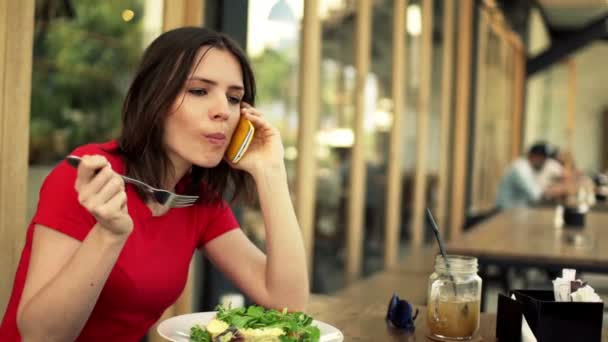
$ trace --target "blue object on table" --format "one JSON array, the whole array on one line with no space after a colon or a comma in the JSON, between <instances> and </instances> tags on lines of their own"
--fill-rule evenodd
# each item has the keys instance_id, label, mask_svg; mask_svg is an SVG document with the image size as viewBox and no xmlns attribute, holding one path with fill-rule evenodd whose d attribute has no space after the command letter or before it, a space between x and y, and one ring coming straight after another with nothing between
<instances>
[{"instance_id":1,"label":"blue object on table","mask_svg":"<svg viewBox=\"0 0 608 342\"><path fill-rule=\"evenodd\" d=\"M416 309L415 314L411 304L405 300L402 300L394 293L389 303L386 318L387 323L392 326L396 328L411 331L415 331L415 326L414 322L418 315L418 309Z\"/></svg>"}]
</instances>

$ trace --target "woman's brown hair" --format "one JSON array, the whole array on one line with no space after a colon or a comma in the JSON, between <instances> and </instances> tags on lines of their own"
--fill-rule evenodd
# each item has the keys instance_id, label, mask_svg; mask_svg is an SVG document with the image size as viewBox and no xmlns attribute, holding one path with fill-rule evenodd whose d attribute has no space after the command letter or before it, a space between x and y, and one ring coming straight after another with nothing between
<instances>
[{"instance_id":1,"label":"woman's brown hair","mask_svg":"<svg viewBox=\"0 0 608 342\"><path fill-rule=\"evenodd\" d=\"M209 29L197 27L185 27L172 30L162 34L146 49L124 102L122 112L122 131L118 140L120 151L124 159L126 175L138 179L155 187L162 188L163 182L174 170L164 146L163 139L166 117L169 113L172 105L181 92L194 64L200 48L206 46L231 53L240 62L244 85L244 96L242 100L254 106L255 96L255 82L253 72L247 57L240 47L227 36ZM185 193L190 195L197 194L203 203L214 203L220 201L223 195L230 193L232 200L245 194L244 198L250 198L253 191L253 180L248 173L234 169L223 159L216 167L208 168L193 166ZM147 199L149 195L139 191L140 196Z\"/></svg>"}]
</instances>

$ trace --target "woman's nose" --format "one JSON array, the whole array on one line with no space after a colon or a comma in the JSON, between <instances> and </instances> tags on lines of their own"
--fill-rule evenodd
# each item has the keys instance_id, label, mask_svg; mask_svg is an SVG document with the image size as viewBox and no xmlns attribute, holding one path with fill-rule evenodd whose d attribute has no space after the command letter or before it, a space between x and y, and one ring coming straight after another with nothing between
<instances>
[{"instance_id":1,"label":"woman's nose","mask_svg":"<svg viewBox=\"0 0 608 342\"><path fill-rule=\"evenodd\" d=\"M209 115L212 120L227 120L230 114L229 109L229 104L226 96L216 96L213 104L209 111Z\"/></svg>"}]
</instances>

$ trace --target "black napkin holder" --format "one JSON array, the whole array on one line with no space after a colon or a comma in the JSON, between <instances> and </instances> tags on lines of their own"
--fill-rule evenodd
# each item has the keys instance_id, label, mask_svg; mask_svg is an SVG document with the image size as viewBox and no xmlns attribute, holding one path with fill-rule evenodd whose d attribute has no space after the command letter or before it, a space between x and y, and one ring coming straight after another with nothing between
<instances>
[{"instance_id":1,"label":"black napkin holder","mask_svg":"<svg viewBox=\"0 0 608 342\"><path fill-rule=\"evenodd\" d=\"M515 296L516 300L499 293L496 331L496 335L499 341L521 341L521 332L522 314L539 342L569 342L574 341L601 342L603 311L603 302L555 302L553 291L543 290L514 290L510 292Z\"/></svg>"}]
</instances>

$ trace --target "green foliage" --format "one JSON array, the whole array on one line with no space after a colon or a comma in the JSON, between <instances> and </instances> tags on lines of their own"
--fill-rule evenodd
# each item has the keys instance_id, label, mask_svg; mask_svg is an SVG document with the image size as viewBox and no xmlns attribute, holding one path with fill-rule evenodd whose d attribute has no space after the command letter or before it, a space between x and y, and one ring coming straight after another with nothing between
<instances>
[{"instance_id":1,"label":"green foliage","mask_svg":"<svg viewBox=\"0 0 608 342\"><path fill-rule=\"evenodd\" d=\"M72 2L75 14L72 18L55 2L38 0L37 5L32 86L31 117L32 122L31 147L34 162L50 161L61 157L75 146L94 141L102 141L115 136L120 124L120 109L130 79L142 50L140 23L143 13L142 0L118 1L82 0ZM123 21L121 14L126 8L135 11L135 17L129 22ZM59 147L55 142L58 131L67 133Z\"/></svg>"},{"instance_id":2,"label":"green foliage","mask_svg":"<svg viewBox=\"0 0 608 342\"><path fill-rule=\"evenodd\" d=\"M291 77L296 75L295 65L290 64L288 56L283 52L271 49L266 49L262 54L252 59L252 67L256 76L257 95L258 103L268 103L273 101L282 100L284 101L289 100L289 89L291 85Z\"/></svg>"}]
</instances>

